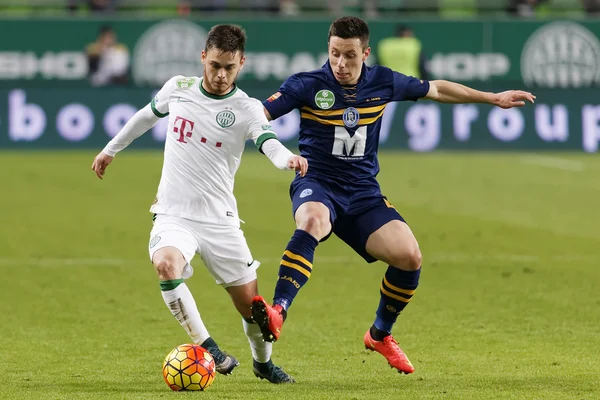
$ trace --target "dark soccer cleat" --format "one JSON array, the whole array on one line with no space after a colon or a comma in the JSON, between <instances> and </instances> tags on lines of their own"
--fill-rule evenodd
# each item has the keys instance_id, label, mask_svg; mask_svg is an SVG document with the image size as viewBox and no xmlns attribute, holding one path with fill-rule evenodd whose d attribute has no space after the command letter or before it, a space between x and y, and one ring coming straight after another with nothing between
<instances>
[{"instance_id":1,"label":"dark soccer cleat","mask_svg":"<svg viewBox=\"0 0 600 400\"><path fill-rule=\"evenodd\" d=\"M211 337L209 337L200 345L204 348L209 351L213 358L215 363L215 370L221 374L228 375L232 373L233 369L239 365L238 360L233 356L226 353L222 351Z\"/></svg>"},{"instance_id":2,"label":"dark soccer cleat","mask_svg":"<svg viewBox=\"0 0 600 400\"><path fill-rule=\"evenodd\" d=\"M280 305L277 304L273 306L268 305L262 296L255 296L253 299L251 309L253 319L257 323L261 330L263 336L263 340L267 342L274 342L278 340L284 320L284 317L282 313L283 309Z\"/></svg>"},{"instance_id":3,"label":"dark soccer cleat","mask_svg":"<svg viewBox=\"0 0 600 400\"><path fill-rule=\"evenodd\" d=\"M409 374L413 373L415 369L410 361L398 345L391 335L384 337L383 341L377 341L373 339L370 333L368 329L364 337L364 343L367 350L375 351L383 355L387 360L389 365L399 371L400 373Z\"/></svg>"},{"instance_id":4,"label":"dark soccer cleat","mask_svg":"<svg viewBox=\"0 0 600 400\"><path fill-rule=\"evenodd\" d=\"M233 356L223 352L220 353L225 357L221 357L218 364L215 358L215 368L218 373L225 375L230 375L233 371L239 364L238 360Z\"/></svg>"},{"instance_id":5,"label":"dark soccer cleat","mask_svg":"<svg viewBox=\"0 0 600 400\"><path fill-rule=\"evenodd\" d=\"M253 362L253 368L255 376L261 379L265 379L272 383L276 384L291 383L295 383L295 379L288 374L279 367L273 364L270 360L266 363L260 363L255 360Z\"/></svg>"}]
</instances>

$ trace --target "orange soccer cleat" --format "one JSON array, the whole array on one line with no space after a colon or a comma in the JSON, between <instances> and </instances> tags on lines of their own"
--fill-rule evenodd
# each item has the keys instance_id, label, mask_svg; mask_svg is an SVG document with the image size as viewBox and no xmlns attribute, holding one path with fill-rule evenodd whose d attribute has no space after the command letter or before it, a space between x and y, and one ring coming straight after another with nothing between
<instances>
[{"instance_id":1,"label":"orange soccer cleat","mask_svg":"<svg viewBox=\"0 0 600 400\"><path fill-rule=\"evenodd\" d=\"M398 345L391 335L386 336L382 341L377 341L373 339L369 330L368 329L364 337L364 342L366 349L377 352L384 356L391 367L397 369L400 373L409 374L414 372L415 368L405 354Z\"/></svg>"},{"instance_id":2,"label":"orange soccer cleat","mask_svg":"<svg viewBox=\"0 0 600 400\"><path fill-rule=\"evenodd\" d=\"M278 340L285 317L284 316L285 311L282 306L277 304L273 306L271 306L266 302L262 296L256 296L253 298L251 310L253 319L257 323L261 330L265 342L274 342Z\"/></svg>"}]
</instances>

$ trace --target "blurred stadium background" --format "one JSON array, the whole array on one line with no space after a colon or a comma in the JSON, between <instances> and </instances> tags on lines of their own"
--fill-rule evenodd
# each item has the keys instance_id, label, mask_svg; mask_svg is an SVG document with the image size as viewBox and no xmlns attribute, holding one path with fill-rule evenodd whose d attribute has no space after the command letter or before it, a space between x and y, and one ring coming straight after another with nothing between
<instances>
[{"instance_id":1,"label":"blurred stadium background","mask_svg":"<svg viewBox=\"0 0 600 400\"><path fill-rule=\"evenodd\" d=\"M558 17L575 16L582 17L589 13L597 13L600 7L597 0L364 0L329 0L325 1L311 0L139 0L32 0L28 1L2 0L0 4L4 12L16 14L58 14L77 11L83 14L97 12L122 14L127 13L166 16L170 16L190 11L227 13L264 11L286 15L321 15L328 12L335 16L342 12L365 12L369 17L381 13L388 17L392 15L430 15L435 17L454 16L503 16L507 13L512 14L520 14L530 10L538 17L554 16Z\"/></svg>"},{"instance_id":2,"label":"blurred stadium background","mask_svg":"<svg viewBox=\"0 0 600 400\"><path fill-rule=\"evenodd\" d=\"M0 399L163 398L169 394L159 373L162 359L172 347L189 340L163 304L146 251L151 219L147 211L159 181L166 128L164 120L115 159L102 182L89 170L93 157L172 74L201 75L200 53L208 30L216 23L238 23L248 30L247 63L237 84L250 95L265 100L291 73L320 67L327 57L326 38L331 19L346 14L362 15L370 22L372 55L367 62L391 64L431 79L450 79L484 90L526 89L537 95L537 102L522 109L502 110L483 105L441 105L420 101L387 108L380 142L383 191L410 223L424 253L423 283L394 333L418 369L414 376L401 377L389 370L382 359L361 353L361 336L372 321L384 265L367 266L335 237L318 248L313 276L292 308L282 341L276 344L276 359L300 381L295 387L274 387L257 381L250 371L249 352L240 322L226 295L196 261L196 275L189 282L210 331L223 348L237 355L243 363L234 377L217 377L208 398L372 399L600 399L600 334L598 202L600 164L596 155L600 141L600 0L94 0L0 1L0 271L4 288L0 292L0 373L4 378ZM294 229L287 192L291 175L276 170L249 145L235 185L246 236L256 258L263 262L259 272L260 291L268 297L274 285L279 256ZM418 43L419 57L385 54L379 43L409 29ZM300 116L294 112L273 122L283 142L295 150ZM407 59L424 61L418 65L405 64Z\"/></svg>"}]
</instances>

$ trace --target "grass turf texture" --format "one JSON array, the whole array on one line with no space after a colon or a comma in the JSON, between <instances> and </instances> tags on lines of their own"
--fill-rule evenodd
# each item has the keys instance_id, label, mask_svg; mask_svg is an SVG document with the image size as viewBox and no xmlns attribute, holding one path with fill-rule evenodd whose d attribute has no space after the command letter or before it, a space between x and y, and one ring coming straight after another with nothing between
<instances>
[{"instance_id":1,"label":"grass turf texture","mask_svg":"<svg viewBox=\"0 0 600 400\"><path fill-rule=\"evenodd\" d=\"M318 247L312 276L292 307L280 341L275 344L274 360L297 378L297 385L275 386L252 376L251 356L240 320L225 291L217 286L196 258L196 274L188 282L211 334L223 349L237 356L242 363L231 377L218 376L208 392L182 394L209 399L388 399L599 399L600 354L599 237L600 160L594 155L460 154L434 154L382 153L380 180L385 193L410 223L424 254L424 267L418 292L397 323L394 334L417 368L412 376L401 376L389 368L381 356L364 352L361 337L370 325L379 299L378 288L385 266L380 263L367 265L335 237ZM175 346L190 340L165 307L146 251L152 218L147 210L154 197L160 174L162 154L158 152L125 152L117 157L102 182L89 170L94 154L87 152L1 152L0 157L1 182L0 269L3 285L0 295L1 332L0 349L1 399L159 399L175 397L162 380L161 365L164 356ZM237 177L236 190L245 233L255 258L264 262L259 271L259 289L270 300L276 278L278 259L294 229L287 192L292 173L275 170L265 157L246 153Z\"/></svg>"}]
</instances>

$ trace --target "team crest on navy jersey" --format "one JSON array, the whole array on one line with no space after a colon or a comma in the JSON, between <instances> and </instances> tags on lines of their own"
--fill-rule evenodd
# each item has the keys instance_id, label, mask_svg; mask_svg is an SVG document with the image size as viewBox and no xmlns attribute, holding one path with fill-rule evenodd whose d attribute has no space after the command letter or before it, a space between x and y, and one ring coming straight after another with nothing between
<instances>
[{"instance_id":1,"label":"team crest on navy jersey","mask_svg":"<svg viewBox=\"0 0 600 400\"><path fill-rule=\"evenodd\" d=\"M360 117L359 113L357 109L353 107L348 107L344 112L342 118L345 126L349 128L352 128L358 125L358 124Z\"/></svg>"}]
</instances>

